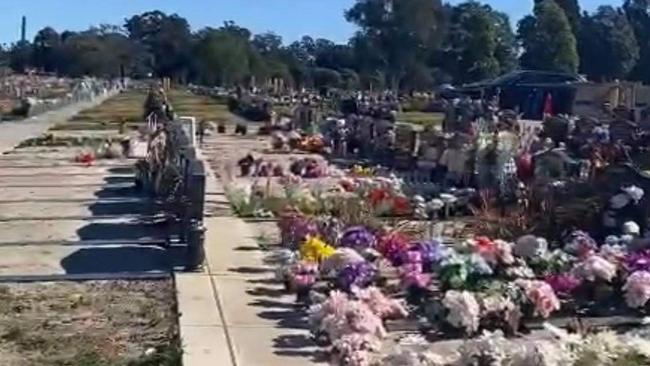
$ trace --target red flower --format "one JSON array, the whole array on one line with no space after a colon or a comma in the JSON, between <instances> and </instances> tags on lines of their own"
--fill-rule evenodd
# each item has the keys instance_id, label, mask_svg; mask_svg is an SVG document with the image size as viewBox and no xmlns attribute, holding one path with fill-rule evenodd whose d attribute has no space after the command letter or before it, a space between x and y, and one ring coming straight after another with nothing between
<instances>
[{"instance_id":1,"label":"red flower","mask_svg":"<svg viewBox=\"0 0 650 366\"><path fill-rule=\"evenodd\" d=\"M404 197L399 196L394 198L393 202L393 206L395 214L399 216L406 215L410 213L411 209L409 200L405 197Z\"/></svg>"},{"instance_id":2,"label":"red flower","mask_svg":"<svg viewBox=\"0 0 650 366\"><path fill-rule=\"evenodd\" d=\"M375 188L370 191L369 196L370 203L374 206L378 205L378 204L387 199L390 198L390 194L385 190L381 188Z\"/></svg>"}]
</instances>

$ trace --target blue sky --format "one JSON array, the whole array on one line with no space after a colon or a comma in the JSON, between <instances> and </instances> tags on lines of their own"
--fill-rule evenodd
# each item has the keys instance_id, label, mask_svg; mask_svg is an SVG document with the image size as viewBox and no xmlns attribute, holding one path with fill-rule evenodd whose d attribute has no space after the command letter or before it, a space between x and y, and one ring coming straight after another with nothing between
<instances>
[{"instance_id":1,"label":"blue sky","mask_svg":"<svg viewBox=\"0 0 650 366\"><path fill-rule=\"evenodd\" d=\"M353 4L355 0L0 0L0 43L8 43L17 40L20 34L20 17L25 14L28 19L28 38L32 38L35 32L48 25L58 30L82 30L99 23L121 24L126 17L149 10L158 9L169 13L174 12L186 17L195 29L208 25L219 26L224 20L232 20L256 33L268 31L273 31L281 35L288 42L298 39L304 34L331 39L338 42L345 42L356 28L344 20L342 12ZM483 0L497 9L508 13L515 21L531 10L533 0ZM590 10L602 4L620 4L623 0L580 0L581 7ZM462 0L451 0L453 4Z\"/></svg>"}]
</instances>

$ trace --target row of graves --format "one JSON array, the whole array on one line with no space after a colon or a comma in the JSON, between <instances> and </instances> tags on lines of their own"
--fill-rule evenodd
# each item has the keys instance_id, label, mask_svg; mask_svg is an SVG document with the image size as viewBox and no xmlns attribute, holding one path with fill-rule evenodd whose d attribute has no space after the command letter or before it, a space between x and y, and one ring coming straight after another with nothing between
<instances>
[{"instance_id":1,"label":"row of graves","mask_svg":"<svg viewBox=\"0 0 650 366\"><path fill-rule=\"evenodd\" d=\"M284 193L272 197L258 184L247 188L227 187L227 195L236 212L243 216L264 212L277 223L280 245L269 247L269 263L277 264L277 280L296 296L296 312L309 319L314 340L327 351L334 365L646 365L650 364L650 333L645 318L650 310L650 240L647 236L649 207L648 130L631 120L629 110L621 108L603 118L576 118L568 116L547 116L544 121L523 121L513 111L484 108L482 113L458 110L444 123L444 129L419 129L397 122L391 101L381 100L366 104L347 102L340 104L348 112L321 118L312 104L299 105L287 131L270 136L272 148L320 152L342 168L319 174L303 174L304 169L277 174Z\"/></svg>"},{"instance_id":2,"label":"row of graves","mask_svg":"<svg viewBox=\"0 0 650 366\"><path fill-rule=\"evenodd\" d=\"M0 119L18 119L31 116L71 103L83 100L88 100L116 86L112 82L88 78L78 79L61 78L51 75L28 72L24 74L5 73L0 75Z\"/></svg>"}]
</instances>

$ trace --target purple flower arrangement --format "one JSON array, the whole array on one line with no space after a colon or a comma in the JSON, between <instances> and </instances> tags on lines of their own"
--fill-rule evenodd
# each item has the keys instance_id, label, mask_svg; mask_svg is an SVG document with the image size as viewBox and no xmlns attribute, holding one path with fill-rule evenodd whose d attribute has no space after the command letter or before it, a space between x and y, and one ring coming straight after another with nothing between
<instances>
[{"instance_id":1,"label":"purple flower arrangement","mask_svg":"<svg viewBox=\"0 0 650 366\"><path fill-rule=\"evenodd\" d=\"M376 245L376 239L375 235L366 228L362 226L355 226L349 228L345 230L340 240L340 245L344 247L349 247L359 249L374 248Z\"/></svg>"},{"instance_id":2,"label":"purple flower arrangement","mask_svg":"<svg viewBox=\"0 0 650 366\"><path fill-rule=\"evenodd\" d=\"M411 248L411 250L416 250L420 255L422 264L425 271L429 271L433 270L433 267L437 265L447 258L452 254L451 249L443 245L437 240L428 240L430 241L415 242Z\"/></svg>"},{"instance_id":3,"label":"purple flower arrangement","mask_svg":"<svg viewBox=\"0 0 650 366\"><path fill-rule=\"evenodd\" d=\"M364 288L372 283L377 273L376 267L367 262L358 262L360 263L355 263L345 266L338 274L336 280L337 286L341 289L349 292L354 287Z\"/></svg>"}]
</instances>

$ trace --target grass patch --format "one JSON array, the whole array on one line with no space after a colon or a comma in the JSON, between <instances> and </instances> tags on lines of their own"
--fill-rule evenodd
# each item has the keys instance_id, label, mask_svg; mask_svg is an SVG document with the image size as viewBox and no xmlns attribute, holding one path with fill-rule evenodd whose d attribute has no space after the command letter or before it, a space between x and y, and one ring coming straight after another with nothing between
<instances>
[{"instance_id":1,"label":"grass patch","mask_svg":"<svg viewBox=\"0 0 650 366\"><path fill-rule=\"evenodd\" d=\"M212 97L208 96L194 94L188 91L175 89L168 92L168 97L177 115L182 116L192 116L197 118L197 120L205 120L215 122L223 121L227 122L232 118L232 114L228 110L227 105Z\"/></svg>"},{"instance_id":2,"label":"grass patch","mask_svg":"<svg viewBox=\"0 0 650 366\"><path fill-rule=\"evenodd\" d=\"M397 113L396 120L399 122L404 122L423 126L424 127L428 126L435 127L440 126L444 118L444 113L410 112Z\"/></svg>"},{"instance_id":3,"label":"grass patch","mask_svg":"<svg viewBox=\"0 0 650 366\"><path fill-rule=\"evenodd\" d=\"M109 123L111 122L118 123L122 121L131 122L143 122L143 107L147 93L141 90L130 90L119 94L105 101L101 104L95 107L83 111L71 118L70 123L81 122L100 122Z\"/></svg>"},{"instance_id":4,"label":"grass patch","mask_svg":"<svg viewBox=\"0 0 650 366\"><path fill-rule=\"evenodd\" d=\"M181 366L182 353L178 333L174 286L171 281L91 281L80 283L15 284L3 286L0 292L0 359L3 366Z\"/></svg>"}]
</instances>

